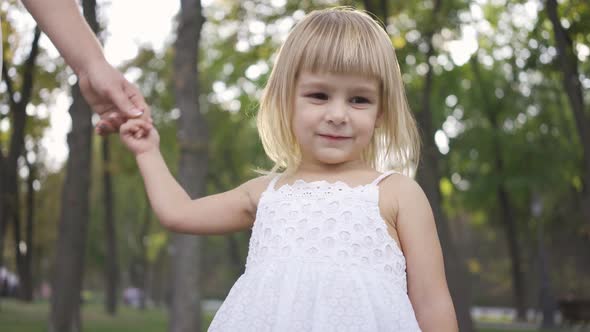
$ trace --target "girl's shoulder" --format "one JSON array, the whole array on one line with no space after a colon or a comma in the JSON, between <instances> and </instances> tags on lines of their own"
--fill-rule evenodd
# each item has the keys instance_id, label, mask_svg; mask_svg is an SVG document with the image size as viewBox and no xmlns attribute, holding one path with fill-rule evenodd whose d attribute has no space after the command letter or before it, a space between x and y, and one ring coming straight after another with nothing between
<instances>
[{"instance_id":1,"label":"girl's shoulder","mask_svg":"<svg viewBox=\"0 0 590 332\"><path fill-rule=\"evenodd\" d=\"M379 205L387 220L392 226L396 226L397 222L397 216L401 210L414 207L410 202L415 202L417 198L425 197L424 191L415 179L404 174L395 172L384 179L380 182L379 187L380 194Z\"/></svg>"},{"instance_id":2,"label":"girl's shoulder","mask_svg":"<svg viewBox=\"0 0 590 332\"><path fill-rule=\"evenodd\" d=\"M390 175L386 177L380 182L380 186L385 190L392 192L397 192L407 190L412 188L416 189L421 187L420 186L417 181L413 178L409 176L399 172L392 172Z\"/></svg>"},{"instance_id":3,"label":"girl's shoulder","mask_svg":"<svg viewBox=\"0 0 590 332\"><path fill-rule=\"evenodd\" d=\"M242 184L241 187L245 190L254 206L257 206L261 195L268 187L270 183L278 174L269 174L267 175L263 175L252 179Z\"/></svg>"},{"instance_id":4,"label":"girl's shoulder","mask_svg":"<svg viewBox=\"0 0 590 332\"><path fill-rule=\"evenodd\" d=\"M405 201L411 201L418 195L424 195L424 191L420 185L415 179L411 177L401 173L395 172L381 181L380 185L380 190L383 196L401 198Z\"/></svg>"}]
</instances>

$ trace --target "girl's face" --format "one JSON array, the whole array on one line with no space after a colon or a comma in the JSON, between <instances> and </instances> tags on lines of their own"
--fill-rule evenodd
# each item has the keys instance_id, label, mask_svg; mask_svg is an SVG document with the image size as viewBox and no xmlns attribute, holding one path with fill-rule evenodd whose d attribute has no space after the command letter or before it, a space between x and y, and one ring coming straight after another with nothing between
<instances>
[{"instance_id":1,"label":"girl's face","mask_svg":"<svg viewBox=\"0 0 590 332\"><path fill-rule=\"evenodd\" d=\"M302 154L302 164L309 166L338 166L353 165L360 161L362 152L370 143L378 117L379 93L379 86L377 80L350 74L319 73L301 72L296 85L292 129Z\"/></svg>"}]
</instances>

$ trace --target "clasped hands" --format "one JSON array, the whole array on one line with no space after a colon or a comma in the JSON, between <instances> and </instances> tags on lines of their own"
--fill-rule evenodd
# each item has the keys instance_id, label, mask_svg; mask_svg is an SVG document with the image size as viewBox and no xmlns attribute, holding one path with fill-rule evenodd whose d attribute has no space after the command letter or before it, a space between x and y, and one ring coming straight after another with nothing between
<instances>
[{"instance_id":1,"label":"clasped hands","mask_svg":"<svg viewBox=\"0 0 590 332\"><path fill-rule=\"evenodd\" d=\"M95 128L95 132L100 135L107 135L113 133L118 132L121 125L131 118L140 118L152 123L150 108L146 103L141 93L137 87L129 82L121 73L107 62L103 60L99 60L89 64L86 68L78 72L78 76L80 88L82 94L92 110L101 117Z\"/></svg>"}]
</instances>

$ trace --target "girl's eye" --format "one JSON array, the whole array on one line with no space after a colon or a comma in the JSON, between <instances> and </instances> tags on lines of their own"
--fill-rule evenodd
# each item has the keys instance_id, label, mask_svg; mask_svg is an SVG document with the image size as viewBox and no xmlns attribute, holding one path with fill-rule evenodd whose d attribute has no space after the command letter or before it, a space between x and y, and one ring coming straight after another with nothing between
<instances>
[{"instance_id":1,"label":"girl's eye","mask_svg":"<svg viewBox=\"0 0 590 332\"><path fill-rule=\"evenodd\" d=\"M354 104L367 104L371 102L366 98L356 96L358 97L355 97L351 98L351 102Z\"/></svg>"},{"instance_id":2,"label":"girl's eye","mask_svg":"<svg viewBox=\"0 0 590 332\"><path fill-rule=\"evenodd\" d=\"M311 93L307 95L307 97L315 99L323 100L327 100L328 98L328 96L324 93Z\"/></svg>"}]
</instances>

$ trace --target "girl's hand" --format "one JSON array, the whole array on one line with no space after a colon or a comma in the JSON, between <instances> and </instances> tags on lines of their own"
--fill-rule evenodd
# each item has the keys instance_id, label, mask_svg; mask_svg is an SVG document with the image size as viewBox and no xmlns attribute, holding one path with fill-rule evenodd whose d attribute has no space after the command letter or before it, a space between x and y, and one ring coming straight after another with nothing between
<instances>
[{"instance_id":1,"label":"girl's hand","mask_svg":"<svg viewBox=\"0 0 590 332\"><path fill-rule=\"evenodd\" d=\"M137 156L143 153L153 150L158 149L160 140L159 135L155 128L151 124L150 122L142 119L130 119L120 126L120 137L125 146Z\"/></svg>"}]
</instances>

